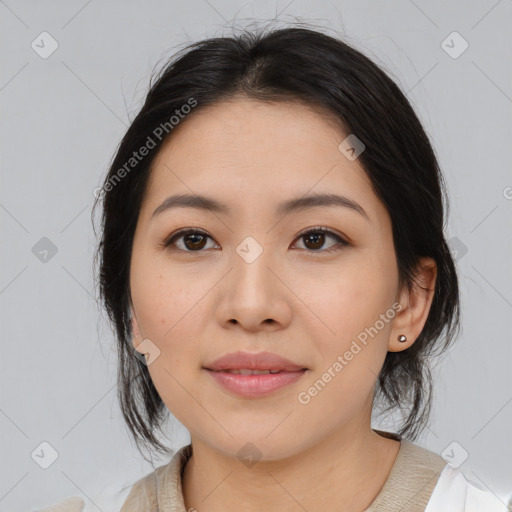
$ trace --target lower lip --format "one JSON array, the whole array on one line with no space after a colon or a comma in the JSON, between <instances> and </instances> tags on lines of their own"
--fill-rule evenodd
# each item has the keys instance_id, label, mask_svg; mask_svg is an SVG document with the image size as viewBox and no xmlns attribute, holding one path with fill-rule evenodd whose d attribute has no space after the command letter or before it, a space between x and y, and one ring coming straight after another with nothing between
<instances>
[{"instance_id":1,"label":"lower lip","mask_svg":"<svg viewBox=\"0 0 512 512\"><path fill-rule=\"evenodd\" d=\"M224 388L240 396L252 398L264 396L293 383L301 378L305 374L306 370L291 372L283 372L275 374L251 375L243 375L207 370L210 375Z\"/></svg>"}]
</instances>

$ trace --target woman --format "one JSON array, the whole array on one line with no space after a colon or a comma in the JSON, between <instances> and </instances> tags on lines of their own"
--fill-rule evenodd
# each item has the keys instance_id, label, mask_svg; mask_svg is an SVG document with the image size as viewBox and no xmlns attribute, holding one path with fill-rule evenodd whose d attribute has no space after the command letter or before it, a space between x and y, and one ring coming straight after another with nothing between
<instances>
[{"instance_id":1,"label":"woman","mask_svg":"<svg viewBox=\"0 0 512 512\"><path fill-rule=\"evenodd\" d=\"M430 143L414 111L396 84L368 58L341 41L313 30L291 28L202 41L189 46L171 61L150 89L144 105L124 136L103 186L102 238L98 248L101 296L117 334L119 353L119 396L124 417L138 445L169 452L156 436L170 411L190 432L191 443L178 451L170 461L133 485L122 511L197 511L262 510L385 511L506 510L505 506L489 492L478 488L438 455L412 443L428 423L431 400L430 356L441 354L455 338L459 325L459 293L456 272L444 235L443 179ZM371 429L372 414L381 408L381 415L396 409L407 412L397 433Z\"/></svg>"}]
</instances>

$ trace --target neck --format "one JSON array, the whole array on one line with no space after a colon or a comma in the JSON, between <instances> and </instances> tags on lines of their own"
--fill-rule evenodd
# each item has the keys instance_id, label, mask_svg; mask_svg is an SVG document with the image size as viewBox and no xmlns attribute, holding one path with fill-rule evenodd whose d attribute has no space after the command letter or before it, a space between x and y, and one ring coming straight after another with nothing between
<instances>
[{"instance_id":1,"label":"neck","mask_svg":"<svg viewBox=\"0 0 512 512\"><path fill-rule=\"evenodd\" d=\"M368 427L366 431L354 428L352 432L337 432L320 443L280 460L261 460L252 466L248 467L235 458L226 455L197 439L192 438L193 453L186 466L183 476L183 492L186 509L194 508L202 512L226 512L243 510L249 512L263 510L270 512L297 509L351 512L363 510L369 506L382 488L391 470L400 446L399 442L379 435Z\"/></svg>"}]
</instances>

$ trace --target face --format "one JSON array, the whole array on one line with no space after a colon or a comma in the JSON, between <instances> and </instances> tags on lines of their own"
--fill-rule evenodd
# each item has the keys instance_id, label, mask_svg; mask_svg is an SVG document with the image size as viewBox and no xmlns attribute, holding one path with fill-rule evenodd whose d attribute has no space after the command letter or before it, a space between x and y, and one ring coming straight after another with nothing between
<instances>
[{"instance_id":1,"label":"face","mask_svg":"<svg viewBox=\"0 0 512 512\"><path fill-rule=\"evenodd\" d=\"M265 460L284 458L302 451L339 432L350 432L369 427L373 391L394 331L399 296L398 273L389 215L371 188L370 182L357 159L351 161L337 148L347 135L310 108L299 104L270 104L239 98L195 113L178 127L156 157L136 228L130 271L133 331L152 346L148 368L155 386L170 412L189 430L191 436L232 457L249 441L256 445ZM308 369L296 382L263 396L248 398L223 389L204 367L221 356L235 351L272 352ZM216 212L198 207L171 207L152 214L169 196L191 194L206 196L227 207ZM278 210L281 203L318 194L341 195L357 205L352 207L341 204L310 204L298 209Z\"/></svg>"}]
</instances>

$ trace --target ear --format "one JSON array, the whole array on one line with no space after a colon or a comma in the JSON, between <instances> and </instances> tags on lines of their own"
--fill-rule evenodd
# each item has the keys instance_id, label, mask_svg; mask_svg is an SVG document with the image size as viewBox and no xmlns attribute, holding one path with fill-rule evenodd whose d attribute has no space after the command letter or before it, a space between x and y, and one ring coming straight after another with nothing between
<instances>
[{"instance_id":1,"label":"ear","mask_svg":"<svg viewBox=\"0 0 512 512\"><path fill-rule=\"evenodd\" d=\"M137 345L141 343L142 339L138 322L134 313L133 306L130 306L131 323L131 327L133 339L132 340L135 349L136 347L135 341L136 342L137 340Z\"/></svg>"},{"instance_id":2,"label":"ear","mask_svg":"<svg viewBox=\"0 0 512 512\"><path fill-rule=\"evenodd\" d=\"M424 257L419 260L416 281L412 285L411 291L407 287L400 292L399 302L402 307L397 313L393 322L393 326L388 344L388 351L393 352L397 352L402 351L410 347L416 340L420 334L427 319L433 299L437 274L437 266L434 259L429 257ZM401 335L405 335L408 340L404 342L399 342L397 338Z\"/></svg>"}]
</instances>

